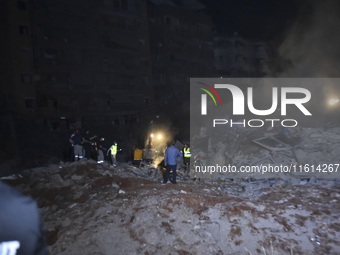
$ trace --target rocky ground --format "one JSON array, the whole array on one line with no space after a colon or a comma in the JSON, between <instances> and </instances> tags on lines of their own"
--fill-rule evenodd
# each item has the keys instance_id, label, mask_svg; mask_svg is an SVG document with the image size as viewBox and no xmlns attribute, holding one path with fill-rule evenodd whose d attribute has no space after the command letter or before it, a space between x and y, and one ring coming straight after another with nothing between
<instances>
[{"instance_id":1,"label":"rocky ground","mask_svg":"<svg viewBox=\"0 0 340 255\"><path fill-rule=\"evenodd\" d=\"M171 184L161 185L162 175L157 169L145 167L143 169L127 164L119 164L115 169L106 164L99 165L93 161L82 160L78 162L55 165L27 170L21 173L21 177L7 178L3 180L36 200L44 220L48 245L51 255L64 255L149 254L305 254L340 254L340 182L336 180L308 179L291 179L287 180L267 179L250 181L238 180L207 180L195 181L180 176L177 185Z\"/></svg>"}]
</instances>

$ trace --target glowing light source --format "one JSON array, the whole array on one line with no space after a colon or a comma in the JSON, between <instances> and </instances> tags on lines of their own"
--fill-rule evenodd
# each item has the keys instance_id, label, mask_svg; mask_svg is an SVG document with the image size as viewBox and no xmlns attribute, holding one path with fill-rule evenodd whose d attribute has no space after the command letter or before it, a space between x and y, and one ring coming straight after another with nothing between
<instances>
[{"instance_id":1,"label":"glowing light source","mask_svg":"<svg viewBox=\"0 0 340 255\"><path fill-rule=\"evenodd\" d=\"M153 137L155 135L151 134L150 137Z\"/></svg>"},{"instance_id":2,"label":"glowing light source","mask_svg":"<svg viewBox=\"0 0 340 255\"><path fill-rule=\"evenodd\" d=\"M333 105L339 103L339 99L338 98L335 98L331 99L328 101L330 105Z\"/></svg>"},{"instance_id":3,"label":"glowing light source","mask_svg":"<svg viewBox=\"0 0 340 255\"><path fill-rule=\"evenodd\" d=\"M157 137L159 140L162 139L162 135L160 134L159 133Z\"/></svg>"}]
</instances>

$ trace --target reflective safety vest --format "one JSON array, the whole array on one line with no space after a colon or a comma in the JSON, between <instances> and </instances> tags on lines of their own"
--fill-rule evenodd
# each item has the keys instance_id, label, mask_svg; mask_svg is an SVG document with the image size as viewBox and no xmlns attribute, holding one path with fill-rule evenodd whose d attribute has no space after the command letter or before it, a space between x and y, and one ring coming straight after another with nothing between
<instances>
[{"instance_id":1,"label":"reflective safety vest","mask_svg":"<svg viewBox=\"0 0 340 255\"><path fill-rule=\"evenodd\" d=\"M112 156L113 155L117 154L117 145L112 145L110 148Z\"/></svg>"},{"instance_id":2,"label":"reflective safety vest","mask_svg":"<svg viewBox=\"0 0 340 255\"><path fill-rule=\"evenodd\" d=\"M191 157L190 148L184 148L184 157Z\"/></svg>"}]
</instances>

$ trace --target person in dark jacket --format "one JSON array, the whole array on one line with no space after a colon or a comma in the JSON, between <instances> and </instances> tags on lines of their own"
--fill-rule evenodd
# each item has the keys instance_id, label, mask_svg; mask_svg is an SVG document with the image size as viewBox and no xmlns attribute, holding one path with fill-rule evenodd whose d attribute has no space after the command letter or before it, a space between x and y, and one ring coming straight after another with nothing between
<instances>
[{"instance_id":1,"label":"person in dark jacket","mask_svg":"<svg viewBox=\"0 0 340 255\"><path fill-rule=\"evenodd\" d=\"M42 220L35 201L29 197L21 194L15 189L0 181L0 203L1 207L0 212L0 255L44 255L48 254L44 233Z\"/></svg>"},{"instance_id":2,"label":"person in dark jacket","mask_svg":"<svg viewBox=\"0 0 340 255\"><path fill-rule=\"evenodd\" d=\"M84 139L82 135L80 134L79 130L76 130L74 135L70 138L70 141L74 148L74 160L77 161L83 158L83 147Z\"/></svg>"},{"instance_id":3,"label":"person in dark jacket","mask_svg":"<svg viewBox=\"0 0 340 255\"><path fill-rule=\"evenodd\" d=\"M94 144L96 136L94 135L92 136L89 129L85 133L83 143L83 148L85 151L85 155L82 155L88 159L92 159L96 160L96 155L94 158L93 154L94 155L95 148L94 150Z\"/></svg>"},{"instance_id":4,"label":"person in dark jacket","mask_svg":"<svg viewBox=\"0 0 340 255\"><path fill-rule=\"evenodd\" d=\"M168 181L171 170L173 172L173 176L172 183L175 184L176 184L176 177L177 161L183 157L181 152L174 146L176 142L172 141L170 146L166 149L164 160L164 163L166 167L166 171L164 179L163 184L166 184Z\"/></svg>"}]
</instances>

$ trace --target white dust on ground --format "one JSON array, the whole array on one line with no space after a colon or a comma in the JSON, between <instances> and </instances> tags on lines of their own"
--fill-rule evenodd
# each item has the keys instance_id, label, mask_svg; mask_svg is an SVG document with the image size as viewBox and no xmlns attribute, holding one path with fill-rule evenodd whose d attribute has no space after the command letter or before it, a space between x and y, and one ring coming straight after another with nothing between
<instances>
[{"instance_id":1,"label":"white dust on ground","mask_svg":"<svg viewBox=\"0 0 340 255\"><path fill-rule=\"evenodd\" d=\"M121 164L115 168L105 165L97 165L94 161L84 161L49 166L24 171L21 178L13 180L4 180L23 193L32 196L37 202L43 216L50 255L60 255L153 254L314 254L340 254L340 182L336 180L302 180L298 179L284 180L267 179L250 181L236 180L214 180L194 181L184 178L179 178L178 184L161 185L161 174L155 169L140 169L128 164Z\"/></svg>"}]
</instances>

